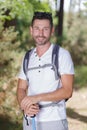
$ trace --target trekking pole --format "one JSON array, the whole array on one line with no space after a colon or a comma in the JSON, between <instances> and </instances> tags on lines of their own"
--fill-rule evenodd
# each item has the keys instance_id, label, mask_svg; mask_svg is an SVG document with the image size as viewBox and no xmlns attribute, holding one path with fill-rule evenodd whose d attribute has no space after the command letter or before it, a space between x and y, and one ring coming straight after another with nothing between
<instances>
[{"instance_id":1,"label":"trekking pole","mask_svg":"<svg viewBox=\"0 0 87 130\"><path fill-rule=\"evenodd\" d=\"M32 130L36 130L35 118L35 114L34 116L31 116L32 122ZM27 115L24 115L24 117L28 126L29 126L28 117Z\"/></svg>"},{"instance_id":2,"label":"trekking pole","mask_svg":"<svg viewBox=\"0 0 87 130\"><path fill-rule=\"evenodd\" d=\"M31 117L32 119L32 130L36 130L35 118L35 115Z\"/></svg>"}]
</instances>

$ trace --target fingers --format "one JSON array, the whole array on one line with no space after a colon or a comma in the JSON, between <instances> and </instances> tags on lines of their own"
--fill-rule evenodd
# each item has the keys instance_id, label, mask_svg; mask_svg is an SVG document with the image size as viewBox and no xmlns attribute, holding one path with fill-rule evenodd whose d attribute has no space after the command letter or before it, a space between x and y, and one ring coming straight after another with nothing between
<instances>
[{"instance_id":1,"label":"fingers","mask_svg":"<svg viewBox=\"0 0 87 130\"><path fill-rule=\"evenodd\" d=\"M40 109L39 110L39 106L36 102L36 100L34 96L27 96L22 100L21 105L21 109L25 112L23 113L29 116L32 116L37 114L38 113Z\"/></svg>"},{"instance_id":2,"label":"fingers","mask_svg":"<svg viewBox=\"0 0 87 130\"><path fill-rule=\"evenodd\" d=\"M27 96L22 100L21 104L21 108L22 110L27 109L27 106L29 108L32 104L36 104L37 103L35 98L33 97L35 96Z\"/></svg>"},{"instance_id":3,"label":"fingers","mask_svg":"<svg viewBox=\"0 0 87 130\"><path fill-rule=\"evenodd\" d=\"M37 104L35 105L31 105L31 106L26 108L24 111L25 114L29 116L33 116L37 114L38 114L39 110L40 110L38 105Z\"/></svg>"},{"instance_id":4,"label":"fingers","mask_svg":"<svg viewBox=\"0 0 87 130\"><path fill-rule=\"evenodd\" d=\"M21 108L22 110L26 109L26 108L29 103L27 95L21 102Z\"/></svg>"}]
</instances>

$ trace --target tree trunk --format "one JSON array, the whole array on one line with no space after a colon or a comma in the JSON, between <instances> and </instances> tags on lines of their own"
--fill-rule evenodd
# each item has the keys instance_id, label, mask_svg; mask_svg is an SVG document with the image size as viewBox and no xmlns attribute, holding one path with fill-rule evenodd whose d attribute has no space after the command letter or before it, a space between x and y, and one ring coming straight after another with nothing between
<instances>
[{"instance_id":1,"label":"tree trunk","mask_svg":"<svg viewBox=\"0 0 87 130\"><path fill-rule=\"evenodd\" d=\"M70 0L69 9L68 22L68 28L69 30L71 26L73 21L72 14L73 16L72 11L73 10L74 10L72 6L73 2L74 1Z\"/></svg>"},{"instance_id":2,"label":"tree trunk","mask_svg":"<svg viewBox=\"0 0 87 130\"><path fill-rule=\"evenodd\" d=\"M64 5L64 0L60 0L60 7L58 15L59 15L58 24L58 36L62 36L63 32L63 17L64 9L63 11Z\"/></svg>"}]
</instances>

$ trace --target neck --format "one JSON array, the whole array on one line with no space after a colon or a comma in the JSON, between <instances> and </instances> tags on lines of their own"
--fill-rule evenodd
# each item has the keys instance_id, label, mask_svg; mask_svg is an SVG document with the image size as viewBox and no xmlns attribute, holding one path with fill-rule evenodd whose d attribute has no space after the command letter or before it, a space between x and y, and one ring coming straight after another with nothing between
<instances>
[{"instance_id":1,"label":"neck","mask_svg":"<svg viewBox=\"0 0 87 130\"><path fill-rule=\"evenodd\" d=\"M39 57L41 57L49 48L51 44L50 43L48 44L37 46L36 47L36 51Z\"/></svg>"}]
</instances>

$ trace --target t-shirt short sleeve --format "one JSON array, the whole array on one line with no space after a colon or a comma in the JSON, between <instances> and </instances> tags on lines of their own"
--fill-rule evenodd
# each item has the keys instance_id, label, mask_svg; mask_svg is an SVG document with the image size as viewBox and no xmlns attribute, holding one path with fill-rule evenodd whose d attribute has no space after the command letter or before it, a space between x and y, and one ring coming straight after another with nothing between
<instances>
[{"instance_id":1,"label":"t-shirt short sleeve","mask_svg":"<svg viewBox=\"0 0 87 130\"><path fill-rule=\"evenodd\" d=\"M74 74L74 65L70 54L69 51L66 50L62 48L60 48L59 53L59 71L60 75L67 74Z\"/></svg>"}]
</instances>

